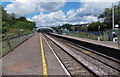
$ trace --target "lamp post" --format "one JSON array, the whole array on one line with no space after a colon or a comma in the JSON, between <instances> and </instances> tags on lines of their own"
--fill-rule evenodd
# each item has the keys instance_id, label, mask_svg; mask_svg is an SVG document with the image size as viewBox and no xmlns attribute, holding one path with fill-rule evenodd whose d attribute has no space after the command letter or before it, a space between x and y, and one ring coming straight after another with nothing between
<instances>
[{"instance_id":1,"label":"lamp post","mask_svg":"<svg viewBox=\"0 0 120 77\"><path fill-rule=\"evenodd\" d=\"M98 41L100 41L100 26L98 26Z\"/></svg>"},{"instance_id":2,"label":"lamp post","mask_svg":"<svg viewBox=\"0 0 120 77\"><path fill-rule=\"evenodd\" d=\"M114 31L114 5L112 3L112 28Z\"/></svg>"},{"instance_id":3,"label":"lamp post","mask_svg":"<svg viewBox=\"0 0 120 77\"><path fill-rule=\"evenodd\" d=\"M113 41L113 37L114 29L114 5L112 3L112 28L110 32L110 40Z\"/></svg>"}]
</instances>

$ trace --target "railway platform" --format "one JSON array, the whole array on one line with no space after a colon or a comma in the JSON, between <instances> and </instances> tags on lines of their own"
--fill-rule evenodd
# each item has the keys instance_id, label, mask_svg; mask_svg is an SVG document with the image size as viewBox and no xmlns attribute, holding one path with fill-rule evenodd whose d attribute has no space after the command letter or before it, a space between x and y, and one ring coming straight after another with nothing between
<instances>
[{"instance_id":1,"label":"railway platform","mask_svg":"<svg viewBox=\"0 0 120 77\"><path fill-rule=\"evenodd\" d=\"M60 64L56 57L54 55L50 48L48 46L43 36L39 34L34 35L32 38L29 39L18 47L16 48L12 51L2 58L2 73L3 77L6 76L4 75L16 77L16 75L18 75L22 77L23 75L23 77L27 75L31 75L35 76L34 75L38 76L45 75L66 75L66 74L63 68ZM42 46L43 48L40 47Z\"/></svg>"},{"instance_id":2,"label":"railway platform","mask_svg":"<svg viewBox=\"0 0 120 77\"><path fill-rule=\"evenodd\" d=\"M112 48L119 49L120 51L120 47L119 44L113 42L107 41L101 41L93 40L85 38L76 37L64 35L58 35L61 36L66 37L79 40L82 41L95 44L104 46ZM57 35L59 34L52 33L52 34Z\"/></svg>"},{"instance_id":3,"label":"railway platform","mask_svg":"<svg viewBox=\"0 0 120 77\"><path fill-rule=\"evenodd\" d=\"M38 33L33 36L12 51L7 54L3 57L1 58L2 60L2 73L3 77L9 76L16 77L18 74L19 76L20 77L25 77L29 76L36 77L40 77L44 75L44 77L77 77L81 76L81 77L85 76L92 77L96 77L101 76L101 77L109 75L113 76L117 76L120 75L120 62L118 59L114 59L108 56L102 55L100 55L104 53L97 53L90 50L85 49L81 47L77 46L69 41L64 39L59 38L51 35ZM85 39L74 37L61 35L53 34L55 35L69 38L74 39L80 40L82 41L86 41ZM87 40L87 42L89 42L93 43L95 42L90 40ZM112 47L115 49L117 49L118 48ZM95 43L98 43L97 40ZM104 44L103 43L99 43L100 44ZM112 43L111 47L113 45ZM106 43L105 45L107 45Z\"/></svg>"}]
</instances>

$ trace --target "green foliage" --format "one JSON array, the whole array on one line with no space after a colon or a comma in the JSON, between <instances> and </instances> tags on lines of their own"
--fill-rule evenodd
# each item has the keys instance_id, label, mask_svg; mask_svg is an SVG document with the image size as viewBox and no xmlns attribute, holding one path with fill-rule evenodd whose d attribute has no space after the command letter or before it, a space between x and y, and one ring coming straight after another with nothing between
<instances>
[{"instance_id":1,"label":"green foliage","mask_svg":"<svg viewBox=\"0 0 120 77\"><path fill-rule=\"evenodd\" d=\"M72 26L74 25L69 24L65 24L62 26L60 27L64 29L65 28L69 30L69 31L73 31L73 30Z\"/></svg>"},{"instance_id":2,"label":"green foliage","mask_svg":"<svg viewBox=\"0 0 120 77\"><path fill-rule=\"evenodd\" d=\"M38 32L42 32L47 33L48 32L52 32L52 30L48 29L38 29Z\"/></svg>"},{"instance_id":3,"label":"green foliage","mask_svg":"<svg viewBox=\"0 0 120 77\"><path fill-rule=\"evenodd\" d=\"M20 21L27 21L25 17L21 17L16 20Z\"/></svg>"},{"instance_id":4,"label":"green foliage","mask_svg":"<svg viewBox=\"0 0 120 77\"><path fill-rule=\"evenodd\" d=\"M88 27L86 26L82 26L80 29L80 31L88 31Z\"/></svg>"},{"instance_id":5,"label":"green foliage","mask_svg":"<svg viewBox=\"0 0 120 77\"><path fill-rule=\"evenodd\" d=\"M120 5L116 6L115 7L115 23L120 25Z\"/></svg>"},{"instance_id":6,"label":"green foliage","mask_svg":"<svg viewBox=\"0 0 120 77\"><path fill-rule=\"evenodd\" d=\"M3 7L2 8L2 33L16 33L20 31L20 29L23 29L25 31L29 31L27 32L34 30L32 29L36 27L35 24L36 26L35 22L27 21L25 17L15 18L15 14L13 13L9 14L5 11Z\"/></svg>"},{"instance_id":7,"label":"green foliage","mask_svg":"<svg viewBox=\"0 0 120 77\"><path fill-rule=\"evenodd\" d=\"M18 21L14 24L15 27L13 28L15 28L19 29L17 28L22 29L28 29L32 30L35 26L34 27L35 24L31 22Z\"/></svg>"},{"instance_id":8,"label":"green foliage","mask_svg":"<svg viewBox=\"0 0 120 77\"><path fill-rule=\"evenodd\" d=\"M98 31L98 27L100 26L100 30L102 30L102 31L106 29L106 25L102 24L104 23L96 22L92 22L94 23L89 24L88 29L88 31Z\"/></svg>"},{"instance_id":9,"label":"green foliage","mask_svg":"<svg viewBox=\"0 0 120 77\"><path fill-rule=\"evenodd\" d=\"M0 30L2 29L2 6L0 5ZM1 31L0 32L1 32Z\"/></svg>"},{"instance_id":10,"label":"green foliage","mask_svg":"<svg viewBox=\"0 0 120 77\"><path fill-rule=\"evenodd\" d=\"M4 9L3 8L2 6L2 21L7 21L7 17L8 15Z\"/></svg>"},{"instance_id":11,"label":"green foliage","mask_svg":"<svg viewBox=\"0 0 120 77\"><path fill-rule=\"evenodd\" d=\"M80 27L75 27L74 31L75 30L76 31L80 31Z\"/></svg>"},{"instance_id":12,"label":"green foliage","mask_svg":"<svg viewBox=\"0 0 120 77\"><path fill-rule=\"evenodd\" d=\"M111 29L112 27L112 8L105 8L104 12L101 14L100 14L99 18L106 18L104 20L104 24L108 25L106 27L107 29ZM120 4L116 5L115 4L114 9L115 21L115 25L116 24L120 25Z\"/></svg>"}]
</instances>

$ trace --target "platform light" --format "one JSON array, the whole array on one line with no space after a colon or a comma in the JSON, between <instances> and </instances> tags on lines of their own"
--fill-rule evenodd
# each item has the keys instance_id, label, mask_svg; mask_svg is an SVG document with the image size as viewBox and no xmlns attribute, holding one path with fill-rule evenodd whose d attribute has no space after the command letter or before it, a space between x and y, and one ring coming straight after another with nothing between
<instances>
[{"instance_id":1,"label":"platform light","mask_svg":"<svg viewBox=\"0 0 120 77\"><path fill-rule=\"evenodd\" d=\"M119 28L119 25L117 24L116 23L115 28Z\"/></svg>"}]
</instances>

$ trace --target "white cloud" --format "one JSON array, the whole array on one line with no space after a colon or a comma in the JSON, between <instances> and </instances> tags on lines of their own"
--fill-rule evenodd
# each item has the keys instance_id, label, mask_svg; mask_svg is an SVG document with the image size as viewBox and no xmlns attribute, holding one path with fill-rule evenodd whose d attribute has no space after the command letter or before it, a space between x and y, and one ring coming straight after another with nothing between
<instances>
[{"instance_id":1,"label":"white cloud","mask_svg":"<svg viewBox=\"0 0 120 77\"><path fill-rule=\"evenodd\" d=\"M98 17L97 16L101 13L103 12L106 7L111 7L112 3L113 2L99 2L101 3L97 2L83 2L85 3L81 3L81 8L77 9L78 10L72 9L69 11L68 11L66 15L60 10L61 11L56 12L52 12L49 14L43 14L43 13L39 15L34 16L32 19L33 21L37 22L37 26L55 26L53 25L58 26L61 24L69 23L70 24L82 24L87 23L96 22L98 21Z\"/></svg>"},{"instance_id":2,"label":"white cloud","mask_svg":"<svg viewBox=\"0 0 120 77\"><path fill-rule=\"evenodd\" d=\"M64 6L64 2L39 2L41 3L37 5L39 5L38 10L41 12L50 11L54 11L58 9L59 8Z\"/></svg>"},{"instance_id":3,"label":"white cloud","mask_svg":"<svg viewBox=\"0 0 120 77\"><path fill-rule=\"evenodd\" d=\"M6 5L8 6L4 9L8 12L6 13L15 13L17 17L23 16L27 16L29 14L36 12L47 12L54 11L63 6L64 6L64 2L40 2L39 1L40 0L37 0L35 1L38 1L38 2L35 2L34 3L35 0L16 0L16 1L13 2L13 3ZM49 1L51 0L47 0L45 1Z\"/></svg>"},{"instance_id":4,"label":"white cloud","mask_svg":"<svg viewBox=\"0 0 120 77\"><path fill-rule=\"evenodd\" d=\"M68 11L66 15L65 15L63 11L59 10L59 8L64 6L66 0L61 0L63 1L57 2L60 0L51 0L53 1L49 0L15 0L14 2L8 5L7 6L5 9L8 13L12 13L14 12L17 16L18 17L23 16L27 16L29 14L36 12L40 12L40 14L38 15L36 15L30 19L31 18L26 19L30 21L35 21L38 27L39 26L60 26L58 25L66 23L75 24L82 24L87 23L94 22L98 21L97 15L98 15L104 11L104 8L109 7L111 7L112 3L116 4L116 2L120 1L118 0L113 0L115 1L109 0L110 1L106 0L79 0L80 2L80 8L76 10L74 9L70 9L72 10ZM45 14L41 12L46 12L46 11L51 13L47 14ZM54 12L55 11L57 12Z\"/></svg>"},{"instance_id":5,"label":"white cloud","mask_svg":"<svg viewBox=\"0 0 120 77\"><path fill-rule=\"evenodd\" d=\"M97 22L98 21L98 17L91 15L89 16L83 16L83 18L81 18L87 22Z\"/></svg>"},{"instance_id":6,"label":"white cloud","mask_svg":"<svg viewBox=\"0 0 120 77\"><path fill-rule=\"evenodd\" d=\"M28 21L33 21L29 18L27 18Z\"/></svg>"},{"instance_id":7,"label":"white cloud","mask_svg":"<svg viewBox=\"0 0 120 77\"><path fill-rule=\"evenodd\" d=\"M6 13L15 13L17 17L18 15L18 17L21 16L25 16L29 14L34 12L35 10L36 12L36 5L31 3L24 3L16 2L11 3L13 4L6 5L8 6L4 9L8 12Z\"/></svg>"},{"instance_id":8,"label":"white cloud","mask_svg":"<svg viewBox=\"0 0 120 77\"><path fill-rule=\"evenodd\" d=\"M41 13L40 15L35 15L31 20L35 21L36 22L38 26L49 26L53 25L51 26L58 25L62 22L64 21L65 17L64 13L62 13L64 12L60 10L56 12L52 12L49 14L45 14Z\"/></svg>"},{"instance_id":9,"label":"white cloud","mask_svg":"<svg viewBox=\"0 0 120 77\"><path fill-rule=\"evenodd\" d=\"M80 8L76 10L78 16L83 16L88 15L86 16L91 15L100 15L98 14L103 13L104 9L112 6L113 3L115 5L116 3L117 5L120 0L80 0Z\"/></svg>"},{"instance_id":10,"label":"white cloud","mask_svg":"<svg viewBox=\"0 0 120 77\"><path fill-rule=\"evenodd\" d=\"M38 27L41 26L60 26L58 25L67 23L72 24L82 24L87 23L94 22L98 21L97 17L96 17L92 15L86 16L80 17L82 16L76 16L77 14L75 10L72 10L68 11L67 15L65 15L63 11L60 10L56 12L52 12L48 14L45 14L41 13L40 15L35 15L31 20L36 22Z\"/></svg>"},{"instance_id":11,"label":"white cloud","mask_svg":"<svg viewBox=\"0 0 120 77\"><path fill-rule=\"evenodd\" d=\"M80 2L118 2L120 0L80 0Z\"/></svg>"},{"instance_id":12,"label":"white cloud","mask_svg":"<svg viewBox=\"0 0 120 77\"><path fill-rule=\"evenodd\" d=\"M18 2L23 2L21 3L26 2L66 2L66 0L2 0L2 2L13 2L17 1ZM77 0L77 2L78 2L78 1Z\"/></svg>"},{"instance_id":13,"label":"white cloud","mask_svg":"<svg viewBox=\"0 0 120 77\"><path fill-rule=\"evenodd\" d=\"M65 1L70 2L80 2L78 1L83 2L118 2L120 0L27 0L27 2L67 2ZM14 2L16 0L2 0L2 2ZM21 0L22 3L24 0Z\"/></svg>"},{"instance_id":14,"label":"white cloud","mask_svg":"<svg viewBox=\"0 0 120 77\"><path fill-rule=\"evenodd\" d=\"M98 15L104 11L104 9L112 6L112 2L84 2L86 3L82 3L81 8L77 9L77 10L78 15L82 15L80 16L87 15Z\"/></svg>"}]
</instances>

